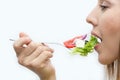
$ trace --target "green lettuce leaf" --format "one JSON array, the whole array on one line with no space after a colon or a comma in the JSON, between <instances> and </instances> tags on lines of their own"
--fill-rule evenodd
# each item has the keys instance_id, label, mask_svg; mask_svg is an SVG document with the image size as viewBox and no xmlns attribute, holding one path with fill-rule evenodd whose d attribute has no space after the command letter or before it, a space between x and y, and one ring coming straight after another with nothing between
<instances>
[{"instance_id":1,"label":"green lettuce leaf","mask_svg":"<svg viewBox=\"0 0 120 80\"><path fill-rule=\"evenodd\" d=\"M86 56L90 53L93 52L95 46L98 42L97 38L95 36L91 35L90 40L83 46L85 47L74 47L71 52L73 54L80 54L82 56Z\"/></svg>"}]
</instances>

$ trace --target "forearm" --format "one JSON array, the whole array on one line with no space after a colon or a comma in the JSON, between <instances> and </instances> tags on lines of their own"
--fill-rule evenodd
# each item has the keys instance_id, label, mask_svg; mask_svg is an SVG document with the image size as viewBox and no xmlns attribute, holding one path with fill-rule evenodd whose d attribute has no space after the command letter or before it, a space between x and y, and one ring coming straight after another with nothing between
<instances>
[{"instance_id":1,"label":"forearm","mask_svg":"<svg viewBox=\"0 0 120 80\"><path fill-rule=\"evenodd\" d=\"M56 80L56 75L54 75L56 74L52 75L48 77L40 77L40 80Z\"/></svg>"},{"instance_id":2,"label":"forearm","mask_svg":"<svg viewBox=\"0 0 120 80\"><path fill-rule=\"evenodd\" d=\"M56 77L54 76L46 78L40 78L40 80L56 80Z\"/></svg>"}]
</instances>

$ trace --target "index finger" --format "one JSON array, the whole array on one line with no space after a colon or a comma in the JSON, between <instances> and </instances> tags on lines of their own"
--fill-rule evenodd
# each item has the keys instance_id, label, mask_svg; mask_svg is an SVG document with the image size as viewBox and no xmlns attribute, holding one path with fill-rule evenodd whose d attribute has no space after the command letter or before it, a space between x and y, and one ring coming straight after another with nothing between
<instances>
[{"instance_id":1,"label":"index finger","mask_svg":"<svg viewBox=\"0 0 120 80\"><path fill-rule=\"evenodd\" d=\"M17 53L21 52L21 51L24 47L22 46L27 45L32 41L29 37L23 37L21 38L20 38L14 42L13 46L15 50Z\"/></svg>"}]
</instances>

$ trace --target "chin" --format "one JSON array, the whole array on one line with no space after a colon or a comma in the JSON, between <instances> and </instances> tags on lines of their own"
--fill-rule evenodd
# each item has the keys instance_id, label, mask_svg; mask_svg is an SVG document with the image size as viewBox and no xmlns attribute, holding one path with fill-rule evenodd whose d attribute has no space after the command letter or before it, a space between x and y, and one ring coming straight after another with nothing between
<instances>
[{"instance_id":1,"label":"chin","mask_svg":"<svg viewBox=\"0 0 120 80\"><path fill-rule=\"evenodd\" d=\"M99 56L99 58L98 59L101 64L106 65L110 64L114 62L115 61L108 58L110 57L105 57Z\"/></svg>"},{"instance_id":2,"label":"chin","mask_svg":"<svg viewBox=\"0 0 120 80\"><path fill-rule=\"evenodd\" d=\"M103 65L107 65L112 63L113 62L108 62L100 60L98 61Z\"/></svg>"}]
</instances>

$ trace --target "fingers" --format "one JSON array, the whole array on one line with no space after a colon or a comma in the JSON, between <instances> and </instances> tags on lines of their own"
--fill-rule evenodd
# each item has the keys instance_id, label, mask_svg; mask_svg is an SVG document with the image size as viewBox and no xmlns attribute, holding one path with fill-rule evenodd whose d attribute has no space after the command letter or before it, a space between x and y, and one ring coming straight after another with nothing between
<instances>
[{"instance_id":1,"label":"fingers","mask_svg":"<svg viewBox=\"0 0 120 80\"><path fill-rule=\"evenodd\" d=\"M41 68L41 69L45 67L47 63L53 55L50 51L43 51L40 55L31 62L32 63L31 67L37 66L35 67L37 68Z\"/></svg>"},{"instance_id":2,"label":"fingers","mask_svg":"<svg viewBox=\"0 0 120 80\"><path fill-rule=\"evenodd\" d=\"M35 50L28 56L22 56L22 58L25 57L27 63L28 62L29 62L33 60L39 56L39 55L44 54L44 55L48 52L49 55L49 51L51 53L53 53L53 50L50 48L46 46L42 45L39 46L35 49L37 50ZM51 57L53 56L49 56L49 58ZM43 53L46 52L45 54Z\"/></svg>"},{"instance_id":3,"label":"fingers","mask_svg":"<svg viewBox=\"0 0 120 80\"><path fill-rule=\"evenodd\" d=\"M24 50L20 50L22 51L16 55L19 56L22 58L28 56L34 52L39 45L43 45L41 44L36 43L32 41L27 45L28 46L22 49Z\"/></svg>"},{"instance_id":4,"label":"fingers","mask_svg":"<svg viewBox=\"0 0 120 80\"><path fill-rule=\"evenodd\" d=\"M20 53L22 50L23 48L24 50L24 45L28 45L31 41L32 40L28 37L23 37L25 38L20 38L14 42L13 46L16 52L16 53Z\"/></svg>"},{"instance_id":5,"label":"fingers","mask_svg":"<svg viewBox=\"0 0 120 80\"><path fill-rule=\"evenodd\" d=\"M49 58L51 58L53 54L52 55L53 51L50 47L43 43L37 43L32 41L28 35L24 33L20 33L19 36L20 38L14 42L14 45L13 45L16 52L18 58L18 62L23 65L28 67L33 66L39 65L39 67L44 65L43 64L45 65L48 60L49 62ZM25 45L27 45L27 47L22 47Z\"/></svg>"},{"instance_id":6,"label":"fingers","mask_svg":"<svg viewBox=\"0 0 120 80\"><path fill-rule=\"evenodd\" d=\"M30 51L32 52L28 55L24 55L27 53L25 52L21 53L18 58L19 63L23 65L28 67L37 66L39 65L39 67L44 65L40 65L42 64L45 64L48 59L49 61L49 57L50 59L53 55L52 52L53 54L53 50L47 46L43 45L40 45L38 46L33 50ZM27 46L27 48L28 48L28 47Z\"/></svg>"},{"instance_id":7,"label":"fingers","mask_svg":"<svg viewBox=\"0 0 120 80\"><path fill-rule=\"evenodd\" d=\"M32 41L28 35L22 32L19 34L19 36L20 38L14 42L13 46L16 52L16 53L20 53L24 48L25 46L26 48L26 44L27 45Z\"/></svg>"}]
</instances>

